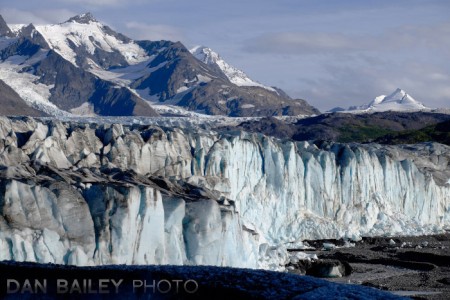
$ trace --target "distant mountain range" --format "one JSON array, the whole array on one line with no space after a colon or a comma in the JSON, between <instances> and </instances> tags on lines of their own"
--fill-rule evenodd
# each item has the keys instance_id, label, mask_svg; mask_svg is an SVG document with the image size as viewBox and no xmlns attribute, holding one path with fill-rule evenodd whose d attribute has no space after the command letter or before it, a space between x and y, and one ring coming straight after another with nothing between
<instances>
[{"instance_id":1,"label":"distant mountain range","mask_svg":"<svg viewBox=\"0 0 450 300\"><path fill-rule=\"evenodd\" d=\"M402 112L415 111L432 110L416 100L411 96L401 89L397 88L393 93L387 96L383 95L377 97L369 103L365 105L357 106L352 106L347 109L342 108L338 107L332 109L330 112L355 112L359 113L364 112L372 112L395 111Z\"/></svg>"},{"instance_id":2,"label":"distant mountain range","mask_svg":"<svg viewBox=\"0 0 450 300\"><path fill-rule=\"evenodd\" d=\"M0 88L3 95L3 89L12 90L29 106L38 111L50 115L154 116L165 113L168 105L178 106L186 110L212 115L243 116L309 115L320 113L303 99L293 99L279 89L265 86L252 80L243 72L225 62L218 54L206 47L196 47L190 52L181 42L161 41L135 41L113 30L95 19L90 13L76 16L61 24L36 26L32 24L26 25L8 25L0 15ZM0 114L25 114L25 110L6 111L2 109L4 99L0 97Z\"/></svg>"}]
</instances>

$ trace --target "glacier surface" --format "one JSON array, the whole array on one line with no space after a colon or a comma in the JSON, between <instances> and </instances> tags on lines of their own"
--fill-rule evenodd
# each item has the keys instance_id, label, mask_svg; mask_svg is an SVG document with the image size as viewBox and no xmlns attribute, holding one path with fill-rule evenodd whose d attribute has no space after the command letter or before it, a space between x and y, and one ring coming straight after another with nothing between
<instances>
[{"instance_id":1,"label":"glacier surface","mask_svg":"<svg viewBox=\"0 0 450 300\"><path fill-rule=\"evenodd\" d=\"M0 118L0 260L49 262L78 265L141 264L216 265L281 270L289 260L287 248L297 246L305 239L340 238L356 239L360 236L422 234L442 231L450 226L449 146L433 143L404 146L391 146L283 141L261 135L242 132L222 133L206 128L171 128L149 125L94 124L23 118Z\"/></svg>"}]
</instances>

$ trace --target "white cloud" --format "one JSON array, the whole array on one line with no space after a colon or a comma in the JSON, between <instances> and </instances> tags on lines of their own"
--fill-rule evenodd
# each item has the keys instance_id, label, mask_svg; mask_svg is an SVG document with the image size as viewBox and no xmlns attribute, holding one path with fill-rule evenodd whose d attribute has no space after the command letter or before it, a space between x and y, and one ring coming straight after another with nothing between
<instances>
[{"instance_id":1,"label":"white cloud","mask_svg":"<svg viewBox=\"0 0 450 300\"><path fill-rule=\"evenodd\" d=\"M375 63L365 57L348 55L345 59L324 60L320 64L324 70L321 75L312 77L307 72L302 74L298 80L297 88L286 90L292 94L303 97L323 111L339 106L344 107L366 104L378 95L391 93L397 88L403 88L417 100L430 107L448 107L448 99L450 99L450 89L448 85L450 78L450 69L444 65L432 64L425 62L419 62L412 59L401 60L389 59L377 59Z\"/></svg>"},{"instance_id":2,"label":"white cloud","mask_svg":"<svg viewBox=\"0 0 450 300\"><path fill-rule=\"evenodd\" d=\"M148 24L136 22L127 22L125 25L127 29L127 34L131 37L135 39L142 39L155 41L158 40L183 41L186 39L183 33L179 28L171 26L158 24Z\"/></svg>"},{"instance_id":3,"label":"white cloud","mask_svg":"<svg viewBox=\"0 0 450 300\"><path fill-rule=\"evenodd\" d=\"M430 48L442 50L450 48L450 23L446 22L429 26L402 26L384 31L380 34L346 34L327 32L302 31L294 32L283 32L263 34L254 38L245 41L243 48L249 52L258 53L271 53L297 55L329 53L341 53L351 51L380 51L384 52L389 51L397 51L403 49L414 50L414 48Z\"/></svg>"},{"instance_id":4,"label":"white cloud","mask_svg":"<svg viewBox=\"0 0 450 300\"><path fill-rule=\"evenodd\" d=\"M63 22L77 14L76 12L66 9L45 9L29 11L21 10L13 8L0 8L0 13L8 24L27 24L31 23L36 24L51 24Z\"/></svg>"},{"instance_id":5,"label":"white cloud","mask_svg":"<svg viewBox=\"0 0 450 300\"><path fill-rule=\"evenodd\" d=\"M128 1L120 0L60 0L56 2L58 2L76 5L82 5L95 8L98 7L114 7L127 6L139 4L149 4L156 1L161 1L159 0L126 0Z\"/></svg>"},{"instance_id":6,"label":"white cloud","mask_svg":"<svg viewBox=\"0 0 450 300\"><path fill-rule=\"evenodd\" d=\"M316 54L319 52L332 52L344 50L354 49L357 45L352 37L340 34L313 32L281 32L279 33L275 33L265 34L247 41L244 46L247 51L259 53L297 54L304 54L309 53Z\"/></svg>"}]
</instances>

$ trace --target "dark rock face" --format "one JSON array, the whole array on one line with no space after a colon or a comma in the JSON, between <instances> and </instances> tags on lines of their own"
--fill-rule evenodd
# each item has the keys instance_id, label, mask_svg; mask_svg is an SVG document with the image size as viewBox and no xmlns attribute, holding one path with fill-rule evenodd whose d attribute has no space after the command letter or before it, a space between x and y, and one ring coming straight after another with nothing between
<instances>
[{"instance_id":1,"label":"dark rock face","mask_svg":"<svg viewBox=\"0 0 450 300\"><path fill-rule=\"evenodd\" d=\"M0 16L0 37L3 36L12 37L14 36L12 32L6 23L1 15Z\"/></svg>"},{"instance_id":2,"label":"dark rock face","mask_svg":"<svg viewBox=\"0 0 450 300\"><path fill-rule=\"evenodd\" d=\"M158 115L148 104L125 88L118 88L113 84L103 80L63 59L60 55L51 50L45 59L33 66L35 70L35 74L41 77L41 82L50 85L55 85L51 91L50 101L63 110L68 110L79 107L88 100L94 107L95 113L106 116L128 116L132 115L147 116L156 116Z\"/></svg>"},{"instance_id":3,"label":"dark rock face","mask_svg":"<svg viewBox=\"0 0 450 300\"><path fill-rule=\"evenodd\" d=\"M15 43L13 43L4 49L0 51L0 59L4 60L11 56L17 55L22 56L26 56L30 57L38 53L42 49L49 49L49 46L42 35L36 31L35 25L30 24L22 29L19 34L18 39Z\"/></svg>"},{"instance_id":4,"label":"dark rock face","mask_svg":"<svg viewBox=\"0 0 450 300\"><path fill-rule=\"evenodd\" d=\"M89 99L89 100L94 106L94 110L96 114L107 116L158 116L158 114L146 103L143 100L132 93L128 89L123 87L119 88L114 87L110 83L99 80L97 80L93 93Z\"/></svg>"},{"instance_id":5,"label":"dark rock face","mask_svg":"<svg viewBox=\"0 0 450 300\"><path fill-rule=\"evenodd\" d=\"M14 90L1 80L0 81L0 115L17 115L40 116L45 116L46 114L30 107L26 103Z\"/></svg>"}]
</instances>

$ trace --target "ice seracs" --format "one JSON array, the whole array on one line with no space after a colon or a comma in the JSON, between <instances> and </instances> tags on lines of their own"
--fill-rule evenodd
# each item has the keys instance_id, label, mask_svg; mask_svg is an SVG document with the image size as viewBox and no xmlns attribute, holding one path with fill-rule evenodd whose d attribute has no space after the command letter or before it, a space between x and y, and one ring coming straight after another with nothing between
<instances>
[{"instance_id":1,"label":"ice seracs","mask_svg":"<svg viewBox=\"0 0 450 300\"><path fill-rule=\"evenodd\" d=\"M305 142L280 141L274 138L240 132L227 133L201 129L184 129L173 127L123 125L115 123L91 124L53 120L13 119L2 117L0 121L0 134L5 150L0 155L0 241L0 259L26 260L42 262L85 264L200 264L281 270L291 260L287 249L305 239L345 238L356 240L362 236L420 235L440 232L450 226L450 186L437 179L442 163L450 160L450 148L446 145L431 143L404 146L368 145L330 143L321 145ZM324 244L330 250L334 244Z\"/></svg>"}]
</instances>

